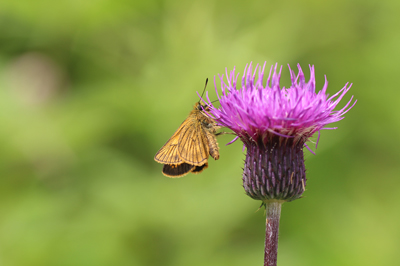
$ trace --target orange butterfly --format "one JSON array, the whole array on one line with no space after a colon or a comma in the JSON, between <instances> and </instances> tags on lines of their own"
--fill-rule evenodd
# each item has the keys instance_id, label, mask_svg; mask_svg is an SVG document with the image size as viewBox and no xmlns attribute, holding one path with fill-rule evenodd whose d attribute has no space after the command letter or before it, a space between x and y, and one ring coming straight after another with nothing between
<instances>
[{"instance_id":1,"label":"orange butterfly","mask_svg":"<svg viewBox=\"0 0 400 266\"><path fill-rule=\"evenodd\" d=\"M154 158L156 162L164 164L162 172L165 176L172 177L174 178L184 176L190 172L196 174L201 172L208 167L208 158L210 154L215 160L219 160L219 149L216 136L222 133L216 133L216 130L220 128L214 120L206 115L204 111L209 111L209 107L202 105L200 101L195 104L193 109L187 118L173 135L157 153ZM207 84L208 78L206 81L206 86Z\"/></svg>"}]
</instances>

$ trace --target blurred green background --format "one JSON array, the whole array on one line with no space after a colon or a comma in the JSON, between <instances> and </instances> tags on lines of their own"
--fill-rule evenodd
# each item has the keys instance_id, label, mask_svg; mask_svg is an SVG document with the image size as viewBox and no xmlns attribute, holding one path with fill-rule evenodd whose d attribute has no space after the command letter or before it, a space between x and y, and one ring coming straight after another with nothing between
<instances>
[{"instance_id":1,"label":"blurred green background","mask_svg":"<svg viewBox=\"0 0 400 266\"><path fill-rule=\"evenodd\" d=\"M183 121L198 98L195 92L203 89L204 80L235 67L241 73L248 62L284 65L282 84L289 86L288 62L293 68L300 62L308 78L308 64L315 64L318 89L322 88L325 73L329 81L328 92L332 94L342 88L346 82L352 82L353 86L341 106L354 94L359 101L333 131L323 131L315 157L306 150L308 182L304 198L283 205L278 260L280 266L339 265L399 265L400 261L400 163L400 91L398 84L400 53L400 1L295 1L226 1L101 0L96 1L4 0L0 4L0 264L10 266L97 265L163 265L167 266L208 265L263 265L264 233L264 212L257 210L260 204L245 195L240 183L244 156L240 142L225 147L233 136L219 137L221 158L200 175L189 175L180 179L169 179L161 174L162 165L155 163L152 157ZM213 82L209 83L210 98L216 99Z\"/></svg>"}]
</instances>

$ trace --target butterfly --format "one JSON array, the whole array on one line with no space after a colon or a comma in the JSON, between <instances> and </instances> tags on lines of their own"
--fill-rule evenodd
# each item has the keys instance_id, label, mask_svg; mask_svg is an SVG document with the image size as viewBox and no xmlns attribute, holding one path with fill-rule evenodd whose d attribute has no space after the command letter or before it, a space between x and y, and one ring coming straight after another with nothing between
<instances>
[{"instance_id":1,"label":"butterfly","mask_svg":"<svg viewBox=\"0 0 400 266\"><path fill-rule=\"evenodd\" d=\"M216 160L219 160L219 149L216 136L220 134L215 131L220 128L215 121L206 114L209 110L209 106L203 105L199 101L194 106L188 117L183 122L172 136L156 154L154 158L156 162L164 164L162 171L162 173L166 176L174 178L183 176L189 173L200 173L208 167L208 157L210 156ZM207 84L208 78L206 81L206 86Z\"/></svg>"}]
</instances>

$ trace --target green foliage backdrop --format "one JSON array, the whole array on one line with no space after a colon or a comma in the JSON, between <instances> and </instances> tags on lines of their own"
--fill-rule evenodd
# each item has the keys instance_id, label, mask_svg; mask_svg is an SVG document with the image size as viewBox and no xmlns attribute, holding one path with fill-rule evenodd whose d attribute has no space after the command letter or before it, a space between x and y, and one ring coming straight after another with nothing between
<instances>
[{"instance_id":1,"label":"green foliage backdrop","mask_svg":"<svg viewBox=\"0 0 400 266\"><path fill-rule=\"evenodd\" d=\"M0 265L11 266L139 265L191 266L202 265L263 265L264 211L257 211L259 203L246 196L240 182L244 155L240 142L225 147L231 136L219 137L221 158L200 175L189 175L181 179L168 179L161 174L161 165L153 161L153 156L185 118L197 99L196 91L201 91L205 80L234 67L242 73L246 63L283 64L283 85L289 85L288 63L294 68L299 62L308 76L307 64L316 65L317 88L322 88L325 73L329 81L328 91L331 95L349 82L354 83L345 101L353 94L359 101L334 131L323 131L315 157L306 150L308 182L304 198L283 205L278 260L280 266L339 265L359 266L378 265L394 266L400 263L400 198L400 120L398 79L400 56L400 2L395 0L315 1L234 1L122 0L52 1L4 0L0 5ZM209 86L211 98L216 99L212 81Z\"/></svg>"}]
</instances>

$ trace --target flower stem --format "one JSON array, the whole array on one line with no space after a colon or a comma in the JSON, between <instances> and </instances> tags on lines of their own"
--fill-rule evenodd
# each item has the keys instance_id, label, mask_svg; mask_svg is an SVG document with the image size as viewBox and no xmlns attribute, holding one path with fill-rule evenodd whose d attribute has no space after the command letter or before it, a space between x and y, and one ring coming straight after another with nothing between
<instances>
[{"instance_id":1,"label":"flower stem","mask_svg":"<svg viewBox=\"0 0 400 266\"><path fill-rule=\"evenodd\" d=\"M265 247L264 262L264 266L276 266L277 264L278 240L279 224L281 209L282 202L273 201L271 202L265 202L266 206L266 228Z\"/></svg>"}]
</instances>

